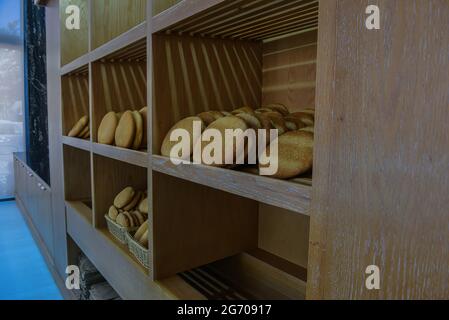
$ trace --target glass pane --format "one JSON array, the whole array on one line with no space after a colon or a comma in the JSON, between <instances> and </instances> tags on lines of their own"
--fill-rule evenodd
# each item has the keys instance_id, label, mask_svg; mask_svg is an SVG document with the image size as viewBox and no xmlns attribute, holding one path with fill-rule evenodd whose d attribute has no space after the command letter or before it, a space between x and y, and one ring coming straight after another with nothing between
<instances>
[{"instance_id":1,"label":"glass pane","mask_svg":"<svg viewBox=\"0 0 449 320\"><path fill-rule=\"evenodd\" d=\"M23 72L22 49L21 24L21 1L0 0L0 199L5 198L12 197L14 192L13 152L23 152L24 148L24 131L23 121L24 117L23 106Z\"/></svg>"}]
</instances>

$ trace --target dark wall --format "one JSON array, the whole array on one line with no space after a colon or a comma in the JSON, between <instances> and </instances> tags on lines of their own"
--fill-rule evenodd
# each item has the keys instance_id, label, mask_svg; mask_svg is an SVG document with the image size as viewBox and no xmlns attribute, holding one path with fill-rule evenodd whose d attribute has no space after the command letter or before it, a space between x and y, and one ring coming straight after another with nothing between
<instances>
[{"instance_id":1,"label":"dark wall","mask_svg":"<svg viewBox=\"0 0 449 320\"><path fill-rule=\"evenodd\" d=\"M50 185L49 162L48 135L47 87L46 62L45 10L45 8L34 5L32 0L24 0L24 39L25 43L24 56L25 75L26 125L26 138L27 160L30 167L45 181Z\"/></svg>"}]
</instances>

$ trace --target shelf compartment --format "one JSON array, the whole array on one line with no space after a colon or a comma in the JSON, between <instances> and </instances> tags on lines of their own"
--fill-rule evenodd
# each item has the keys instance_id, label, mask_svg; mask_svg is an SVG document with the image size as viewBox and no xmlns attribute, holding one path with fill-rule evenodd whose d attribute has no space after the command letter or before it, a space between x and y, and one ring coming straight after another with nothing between
<instances>
[{"instance_id":1,"label":"shelf compartment","mask_svg":"<svg viewBox=\"0 0 449 320\"><path fill-rule=\"evenodd\" d=\"M90 116L89 97L89 69L88 64L84 66L61 77L62 111L62 123L63 135L67 136L70 131L82 116Z\"/></svg>"},{"instance_id":2,"label":"shelf compartment","mask_svg":"<svg viewBox=\"0 0 449 320\"><path fill-rule=\"evenodd\" d=\"M92 67L92 84L93 88L92 93L93 110L92 121L93 141L97 143L98 128L104 116L110 111L119 112L123 112L127 110L139 110L147 105L147 48L146 39L142 39L132 44L97 61L93 62ZM148 130L144 130L144 135L147 131Z\"/></svg>"},{"instance_id":3,"label":"shelf compartment","mask_svg":"<svg viewBox=\"0 0 449 320\"><path fill-rule=\"evenodd\" d=\"M94 154L93 155L93 173L94 177L93 181L93 197L94 217L95 227L101 229L107 229L106 221L104 217L113 203L115 196L124 189L130 186L137 190L143 191L147 190L147 177L148 179L147 169L120 161Z\"/></svg>"},{"instance_id":4,"label":"shelf compartment","mask_svg":"<svg viewBox=\"0 0 449 320\"><path fill-rule=\"evenodd\" d=\"M152 156L152 169L158 172L227 192L281 208L287 209L305 215L309 215L312 187L301 183L279 180L260 176L239 171L225 169L201 165L188 164L174 165L169 158L158 156Z\"/></svg>"},{"instance_id":5,"label":"shelf compartment","mask_svg":"<svg viewBox=\"0 0 449 320\"><path fill-rule=\"evenodd\" d=\"M153 32L168 32L172 34L180 34L225 39L261 40L279 37L288 34L301 32L305 30L309 30L318 26L318 0L283 0L277 1L263 0L235 0L231 1L217 1L217 5L204 8L205 10L183 15L180 11L184 9L180 6L171 7L171 12L162 13L160 19L173 17L176 10L177 15L186 19L168 20L171 24L158 23L157 18Z\"/></svg>"},{"instance_id":6,"label":"shelf compartment","mask_svg":"<svg viewBox=\"0 0 449 320\"><path fill-rule=\"evenodd\" d=\"M89 0L62 0L59 2L60 18L60 28L61 36L60 34L61 56L61 66L69 66L69 64L75 65L77 60L87 54L89 50L89 24L88 20L89 14ZM80 10L80 29L76 29L70 30L66 28L66 20L68 16L66 13L66 8L70 5L76 5Z\"/></svg>"},{"instance_id":7,"label":"shelf compartment","mask_svg":"<svg viewBox=\"0 0 449 320\"><path fill-rule=\"evenodd\" d=\"M159 173L153 172L153 247L154 279L161 279L172 276L178 273L228 257L257 247L257 227L258 223L257 202Z\"/></svg>"},{"instance_id":8,"label":"shelf compartment","mask_svg":"<svg viewBox=\"0 0 449 320\"><path fill-rule=\"evenodd\" d=\"M82 202L86 206L85 210L81 211L86 219L92 224L93 223L92 206L92 191L91 184L92 186L91 173L91 156L90 152L79 149L66 145L63 146L64 168L64 197L66 201L77 201Z\"/></svg>"},{"instance_id":9,"label":"shelf compartment","mask_svg":"<svg viewBox=\"0 0 449 320\"><path fill-rule=\"evenodd\" d=\"M95 49L124 33L145 21L146 17L146 10L147 0L96 0L92 2L92 21L91 48Z\"/></svg>"}]
</instances>

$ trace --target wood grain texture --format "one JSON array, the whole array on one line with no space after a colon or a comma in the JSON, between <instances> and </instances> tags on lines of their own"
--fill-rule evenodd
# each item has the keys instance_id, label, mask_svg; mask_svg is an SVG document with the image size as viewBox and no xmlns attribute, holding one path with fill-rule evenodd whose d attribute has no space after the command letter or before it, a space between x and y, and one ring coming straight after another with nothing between
<instances>
[{"instance_id":1,"label":"wood grain texture","mask_svg":"<svg viewBox=\"0 0 449 320\"><path fill-rule=\"evenodd\" d=\"M95 49L118 36L145 21L146 17L146 10L147 0L94 0L92 3L92 25L91 48Z\"/></svg>"},{"instance_id":2,"label":"wood grain texture","mask_svg":"<svg viewBox=\"0 0 449 320\"><path fill-rule=\"evenodd\" d=\"M91 184L91 154L89 152L68 146L63 146L64 164L64 168L65 200L70 201L74 201L78 200L83 201L92 199Z\"/></svg>"},{"instance_id":3,"label":"wood grain texture","mask_svg":"<svg viewBox=\"0 0 449 320\"><path fill-rule=\"evenodd\" d=\"M231 110L244 106L260 106L261 98L261 90L262 48L261 43L237 41L161 35L153 35L153 59L158 62L154 65L153 76L154 95L153 100L153 154L160 154L160 147L165 136L172 126L183 118L201 113L210 110Z\"/></svg>"},{"instance_id":4,"label":"wood grain texture","mask_svg":"<svg viewBox=\"0 0 449 320\"><path fill-rule=\"evenodd\" d=\"M294 212L263 204L259 204L259 248L269 252L302 267L307 268L308 264L309 228L309 224L310 218L304 215L299 215Z\"/></svg>"},{"instance_id":5,"label":"wood grain texture","mask_svg":"<svg viewBox=\"0 0 449 320\"><path fill-rule=\"evenodd\" d=\"M153 236L154 278L159 279L200 266L249 250L257 248L257 226L258 222L257 209L257 202L158 173L153 173Z\"/></svg>"},{"instance_id":6,"label":"wood grain texture","mask_svg":"<svg viewBox=\"0 0 449 320\"><path fill-rule=\"evenodd\" d=\"M160 13L182 1L183 0L153 0L152 3L152 16L154 16Z\"/></svg>"},{"instance_id":7,"label":"wood grain texture","mask_svg":"<svg viewBox=\"0 0 449 320\"><path fill-rule=\"evenodd\" d=\"M448 132L449 77L447 72L449 68L447 27L449 19L449 2L441 0L419 1L404 0L392 1L341 0L321 2L321 7L318 52L317 118L314 181L311 226L311 249L309 261L308 298L337 299L433 299L449 297L448 193L449 183L447 172L449 161L447 150ZM365 27L365 7L370 4L377 4L381 11L381 31L368 31ZM365 268L373 264L378 265L381 273L381 290L368 291L365 286Z\"/></svg>"},{"instance_id":8,"label":"wood grain texture","mask_svg":"<svg viewBox=\"0 0 449 320\"><path fill-rule=\"evenodd\" d=\"M272 103L281 103L288 107L291 112L295 112L305 108L315 108L316 70L317 44L317 30L312 30L307 32L293 35L280 39L264 43L263 64L263 75L262 104L265 105Z\"/></svg>"},{"instance_id":9,"label":"wood grain texture","mask_svg":"<svg viewBox=\"0 0 449 320\"><path fill-rule=\"evenodd\" d=\"M60 18L60 37L61 59L61 65L64 66L89 52L89 24L88 20L89 16L89 0L62 0L59 2ZM75 5L79 7L80 11L80 29L67 30L66 26L66 20L69 16L66 12L66 8L71 5Z\"/></svg>"}]
</instances>

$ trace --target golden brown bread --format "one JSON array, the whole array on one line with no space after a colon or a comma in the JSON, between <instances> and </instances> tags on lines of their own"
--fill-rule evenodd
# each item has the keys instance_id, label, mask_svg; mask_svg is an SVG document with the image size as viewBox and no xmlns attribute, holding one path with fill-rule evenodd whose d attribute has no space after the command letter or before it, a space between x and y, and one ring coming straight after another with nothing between
<instances>
[{"instance_id":1,"label":"golden brown bread","mask_svg":"<svg viewBox=\"0 0 449 320\"><path fill-rule=\"evenodd\" d=\"M300 131L292 131L283 135L278 138L278 172L272 177L283 179L287 179L295 177L312 169L313 163L313 134L308 132Z\"/></svg>"},{"instance_id":2,"label":"golden brown bread","mask_svg":"<svg viewBox=\"0 0 449 320\"><path fill-rule=\"evenodd\" d=\"M291 114L287 117L290 119L296 119L300 121L306 126L313 126L314 124L315 119L314 115L308 113L300 112L296 112Z\"/></svg>"},{"instance_id":3,"label":"golden brown bread","mask_svg":"<svg viewBox=\"0 0 449 320\"><path fill-rule=\"evenodd\" d=\"M134 139L132 146L132 149L136 150L140 149L142 143L143 137L143 119L141 113L137 111L133 111L132 113L134 118L135 126L136 124Z\"/></svg>"},{"instance_id":4,"label":"golden brown bread","mask_svg":"<svg viewBox=\"0 0 449 320\"><path fill-rule=\"evenodd\" d=\"M273 111L275 111L281 114L281 115L286 116L290 113L288 109L285 105L277 103L273 103L275 104L270 104L262 107L262 108L269 109Z\"/></svg>"},{"instance_id":5,"label":"golden brown bread","mask_svg":"<svg viewBox=\"0 0 449 320\"><path fill-rule=\"evenodd\" d=\"M211 123L220 118L224 117L224 116L221 112L217 111L208 111L206 112L205 112L198 114L198 117L202 119L206 127L207 126L211 124Z\"/></svg>"},{"instance_id":6,"label":"golden brown bread","mask_svg":"<svg viewBox=\"0 0 449 320\"><path fill-rule=\"evenodd\" d=\"M109 145L111 145L114 143L115 133L118 124L118 120L119 120L115 112L108 112L103 118L98 129L98 135L97 137L98 143Z\"/></svg>"},{"instance_id":7,"label":"golden brown bread","mask_svg":"<svg viewBox=\"0 0 449 320\"><path fill-rule=\"evenodd\" d=\"M89 123L89 117L87 116L83 116L74 126L70 131L68 134L69 137L78 137L80 134L85 128Z\"/></svg>"},{"instance_id":8,"label":"golden brown bread","mask_svg":"<svg viewBox=\"0 0 449 320\"><path fill-rule=\"evenodd\" d=\"M250 128L255 129L262 129L262 125L259 119L254 115L246 113L241 113L236 116L238 117L245 121L245 122Z\"/></svg>"},{"instance_id":9,"label":"golden brown bread","mask_svg":"<svg viewBox=\"0 0 449 320\"><path fill-rule=\"evenodd\" d=\"M119 213L116 207L115 206L111 206L109 209L108 214L109 218L111 218L111 220L116 221L117 217L119 214Z\"/></svg>"},{"instance_id":10,"label":"golden brown bread","mask_svg":"<svg viewBox=\"0 0 449 320\"><path fill-rule=\"evenodd\" d=\"M240 130L245 131L249 128L245 121L240 118L236 116L227 116L229 117L224 117L217 120L207 127L205 131L203 132L203 136L208 134L212 130L217 130L220 132L222 141L221 163L212 162L211 164L207 163L207 164L215 166L223 167L226 165L225 162L226 150L230 154L234 155L233 157L235 161L236 155L236 144L237 138L234 138L233 149L230 149L230 146L225 143L225 139L226 135L225 133L226 129L236 130L237 129L242 129ZM196 143L201 143L201 153L204 154L204 150L213 142L201 142L201 140ZM212 153L211 156L215 156Z\"/></svg>"},{"instance_id":11,"label":"golden brown bread","mask_svg":"<svg viewBox=\"0 0 449 320\"><path fill-rule=\"evenodd\" d=\"M121 213L117 216L116 223L123 227L127 227L126 228L130 227L130 223L129 218L124 214L126 213Z\"/></svg>"},{"instance_id":12,"label":"golden brown bread","mask_svg":"<svg viewBox=\"0 0 449 320\"><path fill-rule=\"evenodd\" d=\"M141 191L137 191L134 196L130 203L128 204L124 207L123 208L124 211L130 211L134 209L140 202L142 196L142 192Z\"/></svg>"},{"instance_id":13,"label":"golden brown bread","mask_svg":"<svg viewBox=\"0 0 449 320\"><path fill-rule=\"evenodd\" d=\"M132 148L134 140L136 131L136 124L133 113L132 111L126 111L121 117L116 129L115 134L115 142L116 146L124 148Z\"/></svg>"},{"instance_id":14,"label":"golden brown bread","mask_svg":"<svg viewBox=\"0 0 449 320\"><path fill-rule=\"evenodd\" d=\"M118 194L115 198L113 203L115 207L119 209L123 209L126 206L133 200L135 193L134 189L131 187L127 187Z\"/></svg>"},{"instance_id":15,"label":"golden brown bread","mask_svg":"<svg viewBox=\"0 0 449 320\"><path fill-rule=\"evenodd\" d=\"M246 113L252 115L256 114L255 113L253 109L250 107L246 106L241 108L236 109L230 113L233 115L237 115L242 113Z\"/></svg>"},{"instance_id":16,"label":"golden brown bread","mask_svg":"<svg viewBox=\"0 0 449 320\"><path fill-rule=\"evenodd\" d=\"M137 241L139 241L147 230L148 230L148 220L146 220L139 228L136 232L134 236L134 239Z\"/></svg>"},{"instance_id":17,"label":"golden brown bread","mask_svg":"<svg viewBox=\"0 0 449 320\"><path fill-rule=\"evenodd\" d=\"M188 160L193 152L193 147L197 141L193 141L193 134L194 122L198 122L201 123L201 132L205 128L203 120L199 117L189 117L180 121L171 128L164 139L161 149L161 155L168 157L172 156L171 155L171 151L174 146L178 144L178 141L170 141L171 136L172 132L178 129L182 129L187 130L190 136L190 141L191 145L190 146L191 154L183 159L179 153L177 158L184 160ZM200 136L195 138L200 139Z\"/></svg>"}]
</instances>

